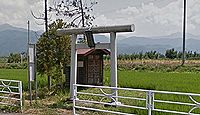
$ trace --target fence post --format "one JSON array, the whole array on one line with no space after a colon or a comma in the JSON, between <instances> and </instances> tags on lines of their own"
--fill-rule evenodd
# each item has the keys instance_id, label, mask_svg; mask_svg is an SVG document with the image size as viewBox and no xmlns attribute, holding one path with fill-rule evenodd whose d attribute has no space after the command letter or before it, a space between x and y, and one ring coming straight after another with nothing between
<instances>
[{"instance_id":1,"label":"fence post","mask_svg":"<svg viewBox=\"0 0 200 115\"><path fill-rule=\"evenodd\" d=\"M22 102L22 82L20 81L18 82L18 86L19 90L18 88L20 95L20 108L23 113L22 105L23 107Z\"/></svg>"},{"instance_id":2,"label":"fence post","mask_svg":"<svg viewBox=\"0 0 200 115\"><path fill-rule=\"evenodd\" d=\"M152 114L152 110L153 104L152 106L153 93L150 89L148 92L147 90L147 100L146 98L147 103L146 104L148 112L148 115L151 115Z\"/></svg>"},{"instance_id":3,"label":"fence post","mask_svg":"<svg viewBox=\"0 0 200 115\"><path fill-rule=\"evenodd\" d=\"M73 84L73 115L76 115L76 108L75 110L77 96L77 88L76 84Z\"/></svg>"}]
</instances>

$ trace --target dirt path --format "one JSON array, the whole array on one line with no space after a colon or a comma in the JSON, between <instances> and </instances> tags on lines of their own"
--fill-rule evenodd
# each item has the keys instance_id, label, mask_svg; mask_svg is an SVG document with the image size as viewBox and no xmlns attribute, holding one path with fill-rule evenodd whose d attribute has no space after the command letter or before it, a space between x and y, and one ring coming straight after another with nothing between
<instances>
[{"instance_id":1,"label":"dirt path","mask_svg":"<svg viewBox=\"0 0 200 115\"><path fill-rule=\"evenodd\" d=\"M37 109L30 109L28 110L27 110L22 113L0 113L0 115L56 115L54 114L59 115L72 115L72 111L64 109L55 109L52 113L52 110Z\"/></svg>"}]
</instances>

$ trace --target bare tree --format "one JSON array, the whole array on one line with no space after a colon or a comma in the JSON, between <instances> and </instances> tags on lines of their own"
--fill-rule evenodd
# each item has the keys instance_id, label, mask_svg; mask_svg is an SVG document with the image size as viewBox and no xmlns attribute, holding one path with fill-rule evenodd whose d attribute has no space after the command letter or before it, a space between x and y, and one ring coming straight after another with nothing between
<instances>
[{"instance_id":1,"label":"bare tree","mask_svg":"<svg viewBox=\"0 0 200 115\"><path fill-rule=\"evenodd\" d=\"M47 9L47 2L48 2L47 0L44 0L44 5L46 6L44 7L44 13L40 13L40 15L39 16L37 16L33 13L33 11L31 11L32 16L37 20L41 20L42 21L42 23L38 23L38 22L36 22L38 25L43 25L44 24L45 27L45 31L47 36L48 36L48 21L50 20L50 18L48 18L48 9ZM45 23L45 24L44 23Z\"/></svg>"},{"instance_id":2,"label":"bare tree","mask_svg":"<svg viewBox=\"0 0 200 115\"><path fill-rule=\"evenodd\" d=\"M53 12L58 16L64 16L66 18L67 22L67 26L70 27L76 27L83 26L81 27L91 26L93 21L96 18L89 12L93 11L93 7L96 3L97 4L96 0L91 0L87 1L85 0L83 4L83 1L81 0L62 0L59 2L55 2L54 0L54 5L51 7L49 7L49 11L52 12Z\"/></svg>"}]
</instances>

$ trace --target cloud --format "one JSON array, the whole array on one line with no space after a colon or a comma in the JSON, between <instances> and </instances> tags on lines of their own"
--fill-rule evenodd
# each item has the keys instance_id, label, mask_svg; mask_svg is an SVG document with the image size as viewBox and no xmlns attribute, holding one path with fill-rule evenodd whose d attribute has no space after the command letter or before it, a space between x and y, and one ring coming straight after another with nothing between
<instances>
[{"instance_id":1,"label":"cloud","mask_svg":"<svg viewBox=\"0 0 200 115\"><path fill-rule=\"evenodd\" d=\"M136 31L134 34L145 36L165 35L173 33L182 31L182 16L183 0L107 0L99 0L99 4L94 7L94 13L96 17L94 24L98 25L102 25L104 26L108 25L135 24L136 26ZM38 26L35 21L41 23L43 21L36 21L30 13L31 9L37 17L38 16L45 11L43 11L44 4L44 0L1 0L0 9L0 24L4 23L8 23L17 26L25 28L27 27L27 20L31 20L31 27L35 29L43 29L43 26ZM188 12L187 17L188 15L187 23L188 21L187 32L195 34L199 34L200 28L200 0L187 0L188 6ZM55 1L60 1L58 0L48 0L50 5ZM115 4L112 3L115 2Z\"/></svg>"},{"instance_id":2,"label":"cloud","mask_svg":"<svg viewBox=\"0 0 200 115\"><path fill-rule=\"evenodd\" d=\"M6 23L8 23L15 26L26 28L27 26L27 22L29 19L32 23L33 22L36 20L31 16L31 12L29 11L33 10L35 12L41 11L43 9L43 5L41 0L1 0L0 9L0 22L1 24ZM37 28L36 26L35 28Z\"/></svg>"},{"instance_id":3,"label":"cloud","mask_svg":"<svg viewBox=\"0 0 200 115\"><path fill-rule=\"evenodd\" d=\"M192 32L199 33L200 27L200 13L199 15L200 9L200 1L198 0L191 0L186 3L188 3L187 6L188 4L187 9L188 7L187 12L188 12L187 15L188 29L188 31Z\"/></svg>"},{"instance_id":4,"label":"cloud","mask_svg":"<svg viewBox=\"0 0 200 115\"><path fill-rule=\"evenodd\" d=\"M102 21L104 21L104 25L125 24L130 24L134 23L136 26L136 33L139 35L151 36L162 35L166 35L177 32L181 32L182 31L182 27L183 7L183 1L181 0L174 0L174 1L167 4L161 7L154 1L147 3L146 4L142 3L141 7L137 7L131 6L121 9L118 10L114 12L110 13L112 15L105 15L107 16L101 15L96 18L101 18ZM188 22L187 26L188 32L195 34L196 34L200 33L196 30L199 30L200 20L200 13L199 15L200 9L200 1L198 0L191 0L189 1L188 2L188 18L187 22ZM99 21L96 22L99 23L100 26L103 23Z\"/></svg>"},{"instance_id":5,"label":"cloud","mask_svg":"<svg viewBox=\"0 0 200 115\"><path fill-rule=\"evenodd\" d=\"M99 27L99 25L103 26L110 25L115 25L118 23L114 22L113 21L113 20L108 18L104 15L100 15L98 16L97 16L93 23L95 24L93 25L98 25Z\"/></svg>"}]
</instances>

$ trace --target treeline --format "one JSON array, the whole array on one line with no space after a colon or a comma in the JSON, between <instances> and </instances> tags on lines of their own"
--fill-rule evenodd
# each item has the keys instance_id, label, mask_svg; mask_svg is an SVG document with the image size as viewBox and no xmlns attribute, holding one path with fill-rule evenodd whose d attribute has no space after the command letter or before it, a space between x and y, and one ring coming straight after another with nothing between
<instances>
[{"instance_id":1,"label":"treeline","mask_svg":"<svg viewBox=\"0 0 200 115\"><path fill-rule=\"evenodd\" d=\"M7 56L1 57L0 58L0 63L22 63L27 62L27 54L24 52L20 53L10 53L9 56L5 57Z\"/></svg>"},{"instance_id":2,"label":"treeline","mask_svg":"<svg viewBox=\"0 0 200 115\"><path fill-rule=\"evenodd\" d=\"M165 54L160 53L156 51L149 51L144 53L142 52L130 54L119 54L118 57L119 60L130 60L141 59L139 60L144 59L181 59L183 54L182 52L178 51L173 48L171 49L169 49L165 51ZM187 51L185 54L186 59L192 60L196 60L200 59L200 53L195 52L191 51ZM109 59L110 58L109 56L105 56L105 59Z\"/></svg>"}]
</instances>

